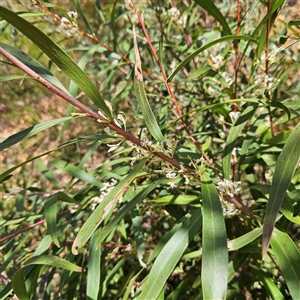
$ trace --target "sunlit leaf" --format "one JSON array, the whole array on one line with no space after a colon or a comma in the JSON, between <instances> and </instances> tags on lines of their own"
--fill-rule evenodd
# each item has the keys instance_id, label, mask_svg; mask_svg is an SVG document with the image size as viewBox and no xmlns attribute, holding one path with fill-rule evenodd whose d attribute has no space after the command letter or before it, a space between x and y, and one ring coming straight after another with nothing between
<instances>
[{"instance_id":1,"label":"sunlit leaf","mask_svg":"<svg viewBox=\"0 0 300 300\"><path fill-rule=\"evenodd\" d=\"M194 0L194 2L198 4L209 13L209 15L213 16L223 27L223 29L226 35L232 35L231 30L225 18L220 11L216 6L212 0Z\"/></svg>"},{"instance_id":2,"label":"sunlit leaf","mask_svg":"<svg viewBox=\"0 0 300 300\"><path fill-rule=\"evenodd\" d=\"M75 272L82 272L83 270L82 268L66 260L56 256L50 255L41 255L39 256L34 256L28 260L26 261L25 265L33 265L37 264L46 265L52 266L68 270Z\"/></svg>"},{"instance_id":3,"label":"sunlit leaf","mask_svg":"<svg viewBox=\"0 0 300 300\"><path fill-rule=\"evenodd\" d=\"M292 133L289 137L282 151L279 156L273 177L270 193L269 199L267 204L263 228L262 255L263 259L267 252L277 216L286 192L291 182L294 173L300 158L300 122L294 129Z\"/></svg>"},{"instance_id":4,"label":"sunlit leaf","mask_svg":"<svg viewBox=\"0 0 300 300\"><path fill-rule=\"evenodd\" d=\"M193 213L191 217L184 221L181 227L172 237L165 245L156 259L146 280L141 287L142 293L136 298L140 300L147 299L156 299L159 295L172 271L178 262L184 251L188 245L190 241L199 231L201 227L201 210L197 209Z\"/></svg>"},{"instance_id":5,"label":"sunlit leaf","mask_svg":"<svg viewBox=\"0 0 300 300\"><path fill-rule=\"evenodd\" d=\"M203 204L203 217L202 250L202 269L201 273L202 277L201 279L202 283L203 299L224 299L226 294L227 286L228 269L227 265L228 261L227 237L222 207L217 190L208 173L203 173L201 177L202 200Z\"/></svg>"},{"instance_id":6,"label":"sunlit leaf","mask_svg":"<svg viewBox=\"0 0 300 300\"><path fill-rule=\"evenodd\" d=\"M26 20L20 17L16 14L8 9L1 6L0 9L0 16L16 28L26 36L44 52L53 62L75 82L78 86L99 108L106 116L109 120L112 118L110 110L105 103L104 99L89 78L78 66L62 48L61 48L51 39L45 34Z\"/></svg>"},{"instance_id":7,"label":"sunlit leaf","mask_svg":"<svg viewBox=\"0 0 300 300\"><path fill-rule=\"evenodd\" d=\"M1 151L19 142L36 134L37 133L61 123L72 119L74 117L71 116L52 120L48 121L35 125L15 134L11 135L11 136L4 139L0 140L0 151Z\"/></svg>"},{"instance_id":8,"label":"sunlit leaf","mask_svg":"<svg viewBox=\"0 0 300 300\"><path fill-rule=\"evenodd\" d=\"M73 254L77 254L78 252L76 248L80 247L85 244L92 234L102 222L107 214L109 213L118 197L120 197L130 183L134 180L136 176L142 169L145 163L145 160L141 160L129 174L115 187L113 189L106 197L97 207L87 220L82 226L73 243L72 250Z\"/></svg>"},{"instance_id":9,"label":"sunlit leaf","mask_svg":"<svg viewBox=\"0 0 300 300\"><path fill-rule=\"evenodd\" d=\"M287 233L281 231L275 228L271 241L271 245L280 268L286 281L291 295L293 299L300 299L300 268L299 270L300 262L300 253L295 244L292 240Z\"/></svg>"}]
</instances>

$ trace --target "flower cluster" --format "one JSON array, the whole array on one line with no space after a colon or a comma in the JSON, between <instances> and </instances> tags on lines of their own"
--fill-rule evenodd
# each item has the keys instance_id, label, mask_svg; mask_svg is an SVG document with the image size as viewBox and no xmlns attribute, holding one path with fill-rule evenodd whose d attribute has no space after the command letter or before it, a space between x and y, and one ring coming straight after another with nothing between
<instances>
[{"instance_id":1,"label":"flower cluster","mask_svg":"<svg viewBox=\"0 0 300 300\"><path fill-rule=\"evenodd\" d=\"M225 81L228 87L232 85L234 81L232 76L231 76L226 72L222 72L221 75Z\"/></svg>"},{"instance_id":2,"label":"flower cluster","mask_svg":"<svg viewBox=\"0 0 300 300\"><path fill-rule=\"evenodd\" d=\"M217 183L217 187L219 191L219 193L221 197L221 202L223 210L223 215L228 217L236 215L240 213L240 212L233 203L232 203L228 201L223 198L223 195L229 195L230 197L234 197L234 195L239 193L241 190L240 185L241 187L241 181L233 182L226 179Z\"/></svg>"},{"instance_id":3,"label":"flower cluster","mask_svg":"<svg viewBox=\"0 0 300 300\"><path fill-rule=\"evenodd\" d=\"M151 141L147 138L146 137L142 137L141 142L141 147L136 146L138 145L130 144L136 151L136 155L135 156L131 158L132 162L132 164L136 161L143 158L151 158L151 162L159 162L160 160L156 157L151 154L154 152L159 152L164 154L170 157L173 157L177 143L174 139L170 140L165 140L161 142L156 142L156 143ZM142 135L144 131L145 130L142 130Z\"/></svg>"},{"instance_id":4,"label":"flower cluster","mask_svg":"<svg viewBox=\"0 0 300 300\"><path fill-rule=\"evenodd\" d=\"M241 112L236 111L238 112L232 111L229 113L230 118L231 116L232 122L235 122L238 117L239 117L240 113Z\"/></svg>"},{"instance_id":5,"label":"flower cluster","mask_svg":"<svg viewBox=\"0 0 300 300\"><path fill-rule=\"evenodd\" d=\"M241 186L241 181L233 182L226 179L222 180L224 181L220 181L217 183L218 187L219 190L222 195L225 194L231 196L229 197L234 197L234 195L239 193L241 191L240 184Z\"/></svg>"},{"instance_id":6,"label":"flower cluster","mask_svg":"<svg viewBox=\"0 0 300 300\"><path fill-rule=\"evenodd\" d=\"M210 61L211 67L217 70L219 70L223 64L224 63L223 61L223 57L219 54L215 56L210 55Z\"/></svg>"},{"instance_id":7,"label":"flower cluster","mask_svg":"<svg viewBox=\"0 0 300 300\"><path fill-rule=\"evenodd\" d=\"M169 17L171 21L178 23L176 24L184 28L186 27L187 17L188 19L188 14L185 13L181 14L177 7L171 7L167 12Z\"/></svg>"},{"instance_id":8,"label":"flower cluster","mask_svg":"<svg viewBox=\"0 0 300 300\"><path fill-rule=\"evenodd\" d=\"M78 16L77 12L73 11L69 11L68 14L69 18L63 17L61 19L61 23L58 29L60 31L64 32L67 36L72 37L77 35L78 33L78 29L77 16Z\"/></svg>"},{"instance_id":9,"label":"flower cluster","mask_svg":"<svg viewBox=\"0 0 300 300\"><path fill-rule=\"evenodd\" d=\"M240 210L236 208L236 206L232 203L226 200L222 199L221 203L222 205L223 211L223 215L226 217L231 217L240 214Z\"/></svg>"},{"instance_id":10,"label":"flower cluster","mask_svg":"<svg viewBox=\"0 0 300 300\"><path fill-rule=\"evenodd\" d=\"M178 7L173 7L169 9L168 12L168 16L170 17L171 21L176 21L178 20L180 16L180 11L176 8Z\"/></svg>"},{"instance_id":11,"label":"flower cluster","mask_svg":"<svg viewBox=\"0 0 300 300\"><path fill-rule=\"evenodd\" d=\"M125 8L128 10L132 9L132 5L131 0L125 0L124 3Z\"/></svg>"},{"instance_id":12,"label":"flower cluster","mask_svg":"<svg viewBox=\"0 0 300 300\"><path fill-rule=\"evenodd\" d=\"M187 174L185 174L185 169L183 165L180 165L180 170L175 169L170 165L166 163L163 163L162 167L162 171L165 173L166 177L167 178L172 180L167 184L171 187L169 188L175 188L176 186L175 182L176 182L177 179L182 176L185 180L185 184L187 184L189 183L189 179Z\"/></svg>"},{"instance_id":13,"label":"flower cluster","mask_svg":"<svg viewBox=\"0 0 300 300\"><path fill-rule=\"evenodd\" d=\"M269 75L265 74L257 74L255 77L255 84L260 88L266 89L266 90L270 92L276 88L276 85L280 80L273 77Z\"/></svg>"},{"instance_id":14,"label":"flower cluster","mask_svg":"<svg viewBox=\"0 0 300 300\"><path fill-rule=\"evenodd\" d=\"M278 54L284 50L284 48L283 47L279 47L279 48L275 46L272 51L269 52L267 56L265 52L264 51L261 55L258 63L262 65L264 65L266 60L270 61L269 62L269 64L275 63L278 57Z\"/></svg>"},{"instance_id":15,"label":"flower cluster","mask_svg":"<svg viewBox=\"0 0 300 300\"><path fill-rule=\"evenodd\" d=\"M103 183L103 187L99 190L100 192L99 196L94 197L90 200L92 200L91 209L94 210L95 210L96 206L104 200L105 198L115 186L118 182L118 181L112 178L110 181L106 182Z\"/></svg>"}]
</instances>

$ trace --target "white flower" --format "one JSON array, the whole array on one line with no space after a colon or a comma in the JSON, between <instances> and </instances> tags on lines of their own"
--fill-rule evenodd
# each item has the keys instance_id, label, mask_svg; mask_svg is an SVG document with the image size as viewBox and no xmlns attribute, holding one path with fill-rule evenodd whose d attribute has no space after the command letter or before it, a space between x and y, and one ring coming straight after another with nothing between
<instances>
[{"instance_id":1,"label":"white flower","mask_svg":"<svg viewBox=\"0 0 300 300\"><path fill-rule=\"evenodd\" d=\"M72 206L69 208L71 214L74 214L77 210L79 206L80 205L76 204Z\"/></svg>"},{"instance_id":2,"label":"white flower","mask_svg":"<svg viewBox=\"0 0 300 300\"><path fill-rule=\"evenodd\" d=\"M210 55L211 65L213 68L218 69L222 66L223 61L223 57L222 56L218 54L219 55L215 56Z\"/></svg>"},{"instance_id":3,"label":"white flower","mask_svg":"<svg viewBox=\"0 0 300 300\"><path fill-rule=\"evenodd\" d=\"M131 0L125 0L124 3L125 8L128 10L129 10L133 7L132 6Z\"/></svg>"},{"instance_id":4,"label":"white flower","mask_svg":"<svg viewBox=\"0 0 300 300\"><path fill-rule=\"evenodd\" d=\"M68 16L73 20L75 21L77 19L78 15L79 14L75 11L70 11L66 13L68 14Z\"/></svg>"},{"instance_id":5,"label":"white flower","mask_svg":"<svg viewBox=\"0 0 300 300\"><path fill-rule=\"evenodd\" d=\"M229 195L230 197L234 197L234 194L238 194L241 190L239 186L241 185L241 183L240 181L236 182L233 182L226 179L222 180L224 181L220 181L216 184L219 186L217 187L221 193L222 194Z\"/></svg>"},{"instance_id":6,"label":"white flower","mask_svg":"<svg viewBox=\"0 0 300 300\"><path fill-rule=\"evenodd\" d=\"M173 7L168 10L168 14L172 22L173 21L177 21L180 16L180 11L175 7Z\"/></svg>"},{"instance_id":7,"label":"white flower","mask_svg":"<svg viewBox=\"0 0 300 300\"><path fill-rule=\"evenodd\" d=\"M269 91L273 90L276 86L276 82L277 84L280 80L273 77L269 75L265 74L257 74L255 77L255 84L259 87L261 87Z\"/></svg>"},{"instance_id":8,"label":"white flower","mask_svg":"<svg viewBox=\"0 0 300 300\"><path fill-rule=\"evenodd\" d=\"M114 187L117 183L117 179L116 181L113 177L110 181L106 182L103 183L103 187L100 189L100 193L99 195L94 197L91 199L92 203L91 205L91 209L94 210L99 203L101 203Z\"/></svg>"},{"instance_id":9,"label":"white flower","mask_svg":"<svg viewBox=\"0 0 300 300\"><path fill-rule=\"evenodd\" d=\"M177 64L175 59L173 59L171 63L170 68L171 72L173 73L176 68L176 66Z\"/></svg>"},{"instance_id":10,"label":"white flower","mask_svg":"<svg viewBox=\"0 0 300 300\"><path fill-rule=\"evenodd\" d=\"M229 115L231 118L233 122L237 119L240 114L240 112L236 111L238 112L232 111L229 113Z\"/></svg>"},{"instance_id":11,"label":"white flower","mask_svg":"<svg viewBox=\"0 0 300 300\"><path fill-rule=\"evenodd\" d=\"M108 152L111 152L117 149L123 141L122 139L122 141L116 144L107 144L107 145L109 148Z\"/></svg>"},{"instance_id":12,"label":"white flower","mask_svg":"<svg viewBox=\"0 0 300 300\"><path fill-rule=\"evenodd\" d=\"M234 147L232 151L232 155L235 156L237 155L237 151L240 151L241 149L242 148L238 148Z\"/></svg>"},{"instance_id":13,"label":"white flower","mask_svg":"<svg viewBox=\"0 0 300 300\"><path fill-rule=\"evenodd\" d=\"M170 187L168 188L176 188L176 186L175 181L170 181L172 182L168 182L168 184Z\"/></svg>"},{"instance_id":14,"label":"white flower","mask_svg":"<svg viewBox=\"0 0 300 300\"><path fill-rule=\"evenodd\" d=\"M240 214L240 210L237 209L234 204L228 201L224 200L221 202L223 210L223 215L227 217L232 217L232 216Z\"/></svg>"},{"instance_id":15,"label":"white flower","mask_svg":"<svg viewBox=\"0 0 300 300\"><path fill-rule=\"evenodd\" d=\"M186 26L186 24L188 16L187 14L182 14L179 19L178 21L178 25L182 25L183 28L187 27Z\"/></svg>"},{"instance_id":16,"label":"white flower","mask_svg":"<svg viewBox=\"0 0 300 300\"><path fill-rule=\"evenodd\" d=\"M226 72L222 72L221 75L224 79L228 86L232 85L234 81L232 77Z\"/></svg>"}]
</instances>

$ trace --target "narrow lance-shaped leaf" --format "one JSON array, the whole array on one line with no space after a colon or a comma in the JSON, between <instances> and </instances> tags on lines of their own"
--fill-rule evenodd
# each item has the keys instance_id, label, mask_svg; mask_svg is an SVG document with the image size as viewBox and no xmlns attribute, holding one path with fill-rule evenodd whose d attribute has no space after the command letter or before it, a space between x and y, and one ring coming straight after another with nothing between
<instances>
[{"instance_id":1,"label":"narrow lance-shaped leaf","mask_svg":"<svg viewBox=\"0 0 300 300\"><path fill-rule=\"evenodd\" d=\"M7 51L35 72L46 80L54 85L59 88L67 94L70 94L67 90L57 78L46 68L40 63L36 60L28 55L22 51L10 45L6 45L6 44L0 42L0 46L1 46Z\"/></svg>"},{"instance_id":2,"label":"narrow lance-shaped leaf","mask_svg":"<svg viewBox=\"0 0 300 300\"><path fill-rule=\"evenodd\" d=\"M146 161L142 159L129 174L115 187L113 189L97 207L87 220L83 225L80 230L76 237L72 246L72 251L75 256L78 252L76 248L81 246L86 243L92 234L99 226L110 211L113 205L118 198L130 183L134 180L136 176L142 169Z\"/></svg>"},{"instance_id":3,"label":"narrow lance-shaped leaf","mask_svg":"<svg viewBox=\"0 0 300 300\"><path fill-rule=\"evenodd\" d=\"M33 265L37 264L42 265L49 265L53 267L56 267L68 270L75 272L82 272L83 270L82 268L62 258L52 255L42 255L38 256L34 256L27 261L26 261L25 265Z\"/></svg>"},{"instance_id":4,"label":"narrow lance-shaped leaf","mask_svg":"<svg viewBox=\"0 0 300 300\"><path fill-rule=\"evenodd\" d=\"M254 104L249 106L245 109L234 123L229 132L229 134L225 144L225 146L223 154L223 168L224 178L226 179L230 179L231 159L232 155L232 151L235 145L235 143L241 132L248 120L252 117L256 110L257 106L257 105Z\"/></svg>"},{"instance_id":5,"label":"narrow lance-shaped leaf","mask_svg":"<svg viewBox=\"0 0 300 300\"><path fill-rule=\"evenodd\" d=\"M101 248L97 249L96 245L96 241L97 237L101 231L101 228L100 228L94 232L91 238L91 241L89 249L88 265L87 282L87 293L88 299L97 299L98 297L99 292L100 288L101 270Z\"/></svg>"},{"instance_id":6,"label":"narrow lance-shaped leaf","mask_svg":"<svg viewBox=\"0 0 300 300\"><path fill-rule=\"evenodd\" d=\"M227 35L231 35L231 31L229 26L225 18L220 11L216 6L212 0L194 0L194 2L201 6L204 9L220 23L223 27L224 33Z\"/></svg>"},{"instance_id":7,"label":"narrow lance-shaped leaf","mask_svg":"<svg viewBox=\"0 0 300 300\"><path fill-rule=\"evenodd\" d=\"M279 265L280 269L282 272L285 280L289 289L292 299L300 299L300 253L292 239L288 235L288 234L279 230L275 228L273 236L271 240L271 245Z\"/></svg>"},{"instance_id":8,"label":"narrow lance-shaped leaf","mask_svg":"<svg viewBox=\"0 0 300 300\"><path fill-rule=\"evenodd\" d=\"M110 121L112 118L111 113L99 91L91 81L84 71L82 71L78 65L74 62L66 52L62 49L51 39L45 34L26 20L22 18L17 14L6 8L0 6L0 17L4 19L12 25L21 32L35 44L72 80L76 83L81 90L94 102Z\"/></svg>"},{"instance_id":9,"label":"narrow lance-shaped leaf","mask_svg":"<svg viewBox=\"0 0 300 300\"><path fill-rule=\"evenodd\" d=\"M138 259L139 262L142 267L146 268L146 264L142 260L145 253L144 242L144 238L141 221L141 217L139 213L139 208L138 204L137 204L132 211L132 221L134 228L134 235L136 246L137 253Z\"/></svg>"},{"instance_id":10,"label":"narrow lance-shaped leaf","mask_svg":"<svg viewBox=\"0 0 300 300\"><path fill-rule=\"evenodd\" d=\"M181 62L176 68L170 76L169 76L167 81L170 82L178 72L182 69L195 57L205 50L219 43L222 43L228 41L237 40L241 40L256 41L254 38L246 36L230 35L231 36L226 36L211 42L206 45L199 48L192 53Z\"/></svg>"},{"instance_id":11,"label":"narrow lance-shaped leaf","mask_svg":"<svg viewBox=\"0 0 300 300\"><path fill-rule=\"evenodd\" d=\"M294 173L299 161L300 157L300 122L294 129L292 133L287 140L285 145L283 149L278 158L277 164L275 170L271 186L269 199L267 204L263 228L262 254L262 258L264 259L268 249L273 230L275 225L276 219L286 192L291 182Z\"/></svg>"},{"instance_id":12,"label":"narrow lance-shaped leaf","mask_svg":"<svg viewBox=\"0 0 300 300\"><path fill-rule=\"evenodd\" d=\"M167 280L172 271L175 267L188 245L191 240L199 231L201 227L201 222L202 218L200 209L196 209L192 214L192 216L183 222L181 227L172 237L165 245L161 251L156 259L146 280L141 287L142 293L138 296L137 300L152 299L157 299Z\"/></svg>"},{"instance_id":13,"label":"narrow lance-shaped leaf","mask_svg":"<svg viewBox=\"0 0 300 300\"><path fill-rule=\"evenodd\" d=\"M75 117L70 116L69 117L65 117L52 120L41 123L28 128L10 136L1 140L0 141L0 151L1 151L21 141L34 135L39 132L52 127L60 123L70 120Z\"/></svg>"},{"instance_id":14,"label":"narrow lance-shaped leaf","mask_svg":"<svg viewBox=\"0 0 300 300\"><path fill-rule=\"evenodd\" d=\"M15 293L20 300L29 300L30 298L28 293L26 289L24 277L24 270L23 268L19 268L21 269L17 270L13 277L12 282L12 286Z\"/></svg>"},{"instance_id":15,"label":"narrow lance-shaped leaf","mask_svg":"<svg viewBox=\"0 0 300 300\"><path fill-rule=\"evenodd\" d=\"M136 60L135 65L134 88L137 99L142 111L143 116L145 120L146 125L150 132L153 137L158 141L163 141L164 137L157 122L146 95L143 83L143 77L141 64L141 60L138 48L135 30L133 26L134 42L134 47Z\"/></svg>"},{"instance_id":16,"label":"narrow lance-shaped leaf","mask_svg":"<svg viewBox=\"0 0 300 300\"><path fill-rule=\"evenodd\" d=\"M52 239L52 240L57 247L61 247L60 246L58 238L57 223L57 217L58 207L57 203L58 199L58 195L56 192L56 194L49 196L46 200L44 206L44 210L47 226L47 230L50 235Z\"/></svg>"},{"instance_id":17,"label":"narrow lance-shaped leaf","mask_svg":"<svg viewBox=\"0 0 300 300\"><path fill-rule=\"evenodd\" d=\"M203 299L225 299L227 287L228 267L227 235L225 225L221 203L218 194L217 190L208 173L204 172L201 176L201 186L203 202L203 214L202 263L202 268L201 277L202 283Z\"/></svg>"},{"instance_id":18,"label":"narrow lance-shaped leaf","mask_svg":"<svg viewBox=\"0 0 300 300\"><path fill-rule=\"evenodd\" d=\"M103 241L109 234L113 229L121 220L127 214L134 209L135 206L140 202L155 188L160 184L165 183L169 180L168 179L162 178L161 178L156 181L150 184L146 187L125 205L120 208L115 215L111 218L109 223L103 227L101 231L97 237L96 247L98 248Z\"/></svg>"}]
</instances>

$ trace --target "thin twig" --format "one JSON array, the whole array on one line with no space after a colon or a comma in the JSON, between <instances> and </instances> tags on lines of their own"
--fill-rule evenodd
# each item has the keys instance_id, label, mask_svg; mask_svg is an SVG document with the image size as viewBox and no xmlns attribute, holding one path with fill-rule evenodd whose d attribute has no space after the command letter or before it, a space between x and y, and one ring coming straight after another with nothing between
<instances>
[{"instance_id":1,"label":"thin twig","mask_svg":"<svg viewBox=\"0 0 300 300\"><path fill-rule=\"evenodd\" d=\"M134 2L134 0L131 0L132 5L137 16L140 24L143 30L146 40L153 55L161 71L165 83L170 96L174 104L180 120L187 135L191 142L195 145L198 150L209 164L216 174L221 178L219 171L214 166L213 162L209 157L202 149L200 143L196 141L194 137L192 135L186 123L183 119L183 115L181 110L180 107L177 102L170 83L168 83L166 74L164 69L160 61L152 44L146 29L143 19L139 13L138 14L137 8Z\"/></svg>"},{"instance_id":2,"label":"thin twig","mask_svg":"<svg viewBox=\"0 0 300 300\"><path fill-rule=\"evenodd\" d=\"M24 232L28 231L33 228L46 222L46 219L43 219L39 221L20 230L14 232L0 239L0 244L4 242L9 239L13 238L18 235ZM71 211L70 210L67 210L60 212L56 215L58 216L62 216L67 214Z\"/></svg>"},{"instance_id":3,"label":"thin twig","mask_svg":"<svg viewBox=\"0 0 300 300\"><path fill-rule=\"evenodd\" d=\"M271 21L271 17L269 17L267 21L266 39L265 50L265 58L266 56L265 63L265 75L268 75L269 71L269 45L270 37ZM271 132L271 133L273 137L275 133L274 130L274 124L270 106L268 106L268 112L270 120ZM268 0L267 3L267 8L268 14L271 10L272 1ZM267 100L270 101L270 95L268 90L267 89L266 94Z\"/></svg>"}]
</instances>

